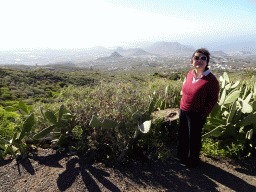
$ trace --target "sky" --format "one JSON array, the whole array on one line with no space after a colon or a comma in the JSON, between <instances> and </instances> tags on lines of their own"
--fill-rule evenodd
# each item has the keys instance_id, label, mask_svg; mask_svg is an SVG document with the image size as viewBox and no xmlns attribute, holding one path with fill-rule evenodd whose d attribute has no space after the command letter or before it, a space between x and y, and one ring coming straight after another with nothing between
<instances>
[{"instance_id":1,"label":"sky","mask_svg":"<svg viewBox=\"0 0 256 192\"><path fill-rule=\"evenodd\" d=\"M21 0L0 0L0 21L1 25L0 36L0 50L23 49L33 49L50 48L54 49L77 48L89 48L101 46L108 48L123 46L127 46L134 47L141 43L162 41L175 42L179 42L185 44L198 44L222 42L225 43L226 39L255 40L256 34L256 0Z\"/></svg>"}]
</instances>

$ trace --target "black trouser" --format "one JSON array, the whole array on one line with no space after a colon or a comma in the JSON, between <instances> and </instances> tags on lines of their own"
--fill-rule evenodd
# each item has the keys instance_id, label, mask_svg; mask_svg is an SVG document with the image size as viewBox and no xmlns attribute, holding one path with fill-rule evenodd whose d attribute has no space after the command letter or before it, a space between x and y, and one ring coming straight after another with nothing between
<instances>
[{"instance_id":1,"label":"black trouser","mask_svg":"<svg viewBox=\"0 0 256 192\"><path fill-rule=\"evenodd\" d=\"M201 134L203 126L206 122L206 118L202 118L198 112L186 111L184 111L180 110L179 119L178 143L178 147L177 156L181 161L183 163L189 162L192 163L198 163L199 161L199 157L201 146Z\"/></svg>"}]
</instances>

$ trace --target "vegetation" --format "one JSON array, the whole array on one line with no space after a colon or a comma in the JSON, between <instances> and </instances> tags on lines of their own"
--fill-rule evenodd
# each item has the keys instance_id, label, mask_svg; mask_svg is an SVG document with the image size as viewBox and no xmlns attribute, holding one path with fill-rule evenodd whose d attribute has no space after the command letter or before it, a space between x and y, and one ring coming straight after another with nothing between
<instances>
[{"instance_id":1,"label":"vegetation","mask_svg":"<svg viewBox=\"0 0 256 192\"><path fill-rule=\"evenodd\" d=\"M165 159L169 152L168 145L176 140L173 128L177 127L177 120L170 129L164 128L164 123L162 119L151 120L150 115L151 111L169 108L178 108L181 98L180 93L183 81L187 71L171 73L156 71L142 73L122 73L110 74L103 71L75 70L71 73L63 71L27 71L8 69L0 69L1 80L0 93L0 131L1 135L0 142L0 157L10 154L17 158L24 156L31 150L45 143L45 138L50 138L52 146L60 151L65 150L78 153L82 152L95 158L112 164L117 161L121 162L129 158L158 158ZM233 83L225 73L221 81L220 101L208 119L204 131L203 154L232 156L255 155L255 124L252 120L255 114L256 91L253 74L243 75L252 80L248 82ZM236 78L237 74L230 74L230 79ZM227 139L231 134L233 139Z\"/></svg>"},{"instance_id":2,"label":"vegetation","mask_svg":"<svg viewBox=\"0 0 256 192\"><path fill-rule=\"evenodd\" d=\"M245 81L238 80L235 82L230 81L228 74L224 72L223 76L220 77L221 87L219 97L219 102L215 106L211 114L207 119L207 123L204 127L203 131L207 132L203 136L203 138L213 136L221 147L227 151L229 151L231 155L241 156L249 156L256 152L256 139L255 135L256 127L256 84L254 75L250 76L249 80Z\"/></svg>"}]
</instances>

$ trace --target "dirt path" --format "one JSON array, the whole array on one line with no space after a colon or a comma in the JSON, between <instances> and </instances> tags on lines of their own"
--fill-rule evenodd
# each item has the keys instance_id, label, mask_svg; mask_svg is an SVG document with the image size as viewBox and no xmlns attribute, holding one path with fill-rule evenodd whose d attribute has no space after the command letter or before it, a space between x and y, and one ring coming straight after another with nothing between
<instances>
[{"instance_id":1,"label":"dirt path","mask_svg":"<svg viewBox=\"0 0 256 192\"><path fill-rule=\"evenodd\" d=\"M135 162L129 162L116 168L109 168L100 163L94 163L84 157L67 154L57 154L53 149L40 149L37 156L33 157L31 156L22 160L18 166L15 161L6 159L0 161L0 191L74 191L165 191L256 191L256 160L250 159L236 161L225 158L215 158L201 157L202 162L198 168L188 169L179 165L179 162L172 157L165 162L161 162L160 160L143 163Z\"/></svg>"}]
</instances>

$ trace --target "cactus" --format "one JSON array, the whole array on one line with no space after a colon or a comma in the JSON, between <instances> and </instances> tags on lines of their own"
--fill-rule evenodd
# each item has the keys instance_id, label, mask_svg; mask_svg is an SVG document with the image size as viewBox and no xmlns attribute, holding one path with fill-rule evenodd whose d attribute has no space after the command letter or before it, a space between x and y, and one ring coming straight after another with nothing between
<instances>
[{"instance_id":1,"label":"cactus","mask_svg":"<svg viewBox=\"0 0 256 192\"><path fill-rule=\"evenodd\" d=\"M231 89L233 89L237 87L240 83L239 79L237 82L236 80L236 83L231 86Z\"/></svg>"},{"instance_id":2,"label":"cactus","mask_svg":"<svg viewBox=\"0 0 256 192\"><path fill-rule=\"evenodd\" d=\"M89 124L91 127L96 127L97 128L102 126L102 124L99 119L95 116L93 114L93 116Z\"/></svg>"},{"instance_id":3,"label":"cactus","mask_svg":"<svg viewBox=\"0 0 256 192\"><path fill-rule=\"evenodd\" d=\"M53 112L51 111L46 111L45 114L46 119L53 124L56 124L57 123L57 119Z\"/></svg>"},{"instance_id":4,"label":"cactus","mask_svg":"<svg viewBox=\"0 0 256 192\"><path fill-rule=\"evenodd\" d=\"M223 75L222 77L221 75L219 80L222 82L224 81Z\"/></svg>"},{"instance_id":5,"label":"cactus","mask_svg":"<svg viewBox=\"0 0 256 192\"><path fill-rule=\"evenodd\" d=\"M27 115L29 113L27 107L23 101L20 101L18 106L19 108L20 109L26 113Z\"/></svg>"},{"instance_id":6,"label":"cactus","mask_svg":"<svg viewBox=\"0 0 256 192\"><path fill-rule=\"evenodd\" d=\"M254 101L252 105L253 106L253 110L256 111L256 101Z\"/></svg>"},{"instance_id":7,"label":"cactus","mask_svg":"<svg viewBox=\"0 0 256 192\"><path fill-rule=\"evenodd\" d=\"M126 128L125 123L126 122L122 121L118 123L118 131L123 134L126 134L127 136L127 132Z\"/></svg>"},{"instance_id":8,"label":"cactus","mask_svg":"<svg viewBox=\"0 0 256 192\"><path fill-rule=\"evenodd\" d=\"M229 90L231 87L232 83L230 83L226 85L225 88L227 90Z\"/></svg>"},{"instance_id":9,"label":"cactus","mask_svg":"<svg viewBox=\"0 0 256 192\"><path fill-rule=\"evenodd\" d=\"M224 101L222 101L223 104L227 104L232 103L237 100L240 94L240 92L241 91L237 90L232 92L228 95L227 95ZM224 93L223 91L223 95L225 93L226 95L226 91Z\"/></svg>"},{"instance_id":10,"label":"cactus","mask_svg":"<svg viewBox=\"0 0 256 192\"><path fill-rule=\"evenodd\" d=\"M30 133L33 125L34 125L35 121L34 120L34 114L32 113L24 122L22 126L22 130L20 135L19 138L20 141L23 139L26 134L26 133Z\"/></svg>"},{"instance_id":11,"label":"cactus","mask_svg":"<svg viewBox=\"0 0 256 192\"><path fill-rule=\"evenodd\" d=\"M165 89L165 98L169 97L168 96L169 90L169 85L167 85Z\"/></svg>"},{"instance_id":12,"label":"cactus","mask_svg":"<svg viewBox=\"0 0 256 192\"><path fill-rule=\"evenodd\" d=\"M140 111L136 111L138 112L135 112L132 116L133 121L136 122L141 120L142 116L141 112Z\"/></svg>"},{"instance_id":13,"label":"cactus","mask_svg":"<svg viewBox=\"0 0 256 192\"><path fill-rule=\"evenodd\" d=\"M216 137L221 135L222 131L224 131L225 127L225 125L221 125L208 132L203 135L202 134L202 138L205 138L211 136L216 136Z\"/></svg>"},{"instance_id":14,"label":"cactus","mask_svg":"<svg viewBox=\"0 0 256 192\"><path fill-rule=\"evenodd\" d=\"M247 103L249 103L253 95L253 92L251 92L246 98L244 101Z\"/></svg>"},{"instance_id":15,"label":"cactus","mask_svg":"<svg viewBox=\"0 0 256 192\"><path fill-rule=\"evenodd\" d=\"M134 137L132 138L127 146L117 159L117 163L122 163L129 150L131 150L132 147L138 140L140 133L141 132L145 134L149 132L151 124L151 120L147 121L144 122L144 123L137 127L135 133L134 132Z\"/></svg>"},{"instance_id":16,"label":"cactus","mask_svg":"<svg viewBox=\"0 0 256 192\"><path fill-rule=\"evenodd\" d=\"M38 133L33 136L33 139L37 140L38 139L44 137L50 133L56 126L57 125L52 125L44 129Z\"/></svg>"},{"instance_id":17,"label":"cactus","mask_svg":"<svg viewBox=\"0 0 256 192\"><path fill-rule=\"evenodd\" d=\"M223 89L219 103L219 105L222 105L224 103L226 96L226 89Z\"/></svg>"},{"instance_id":18,"label":"cactus","mask_svg":"<svg viewBox=\"0 0 256 192\"><path fill-rule=\"evenodd\" d=\"M231 105L231 110L227 119L227 124L230 123L231 123L236 111L236 101L234 101L232 107Z\"/></svg>"},{"instance_id":19,"label":"cactus","mask_svg":"<svg viewBox=\"0 0 256 192\"><path fill-rule=\"evenodd\" d=\"M61 105L61 106L59 110L59 116L58 121L61 121L61 119L63 115L66 111L65 107L63 106L65 105Z\"/></svg>"},{"instance_id":20,"label":"cactus","mask_svg":"<svg viewBox=\"0 0 256 192\"><path fill-rule=\"evenodd\" d=\"M248 88L247 86L246 86L243 97L241 98L244 100L247 94Z\"/></svg>"},{"instance_id":21,"label":"cactus","mask_svg":"<svg viewBox=\"0 0 256 192\"><path fill-rule=\"evenodd\" d=\"M243 126L246 126L252 124L256 121L256 112L255 112L251 114L246 117L242 120L235 125L241 127Z\"/></svg>"},{"instance_id":22,"label":"cactus","mask_svg":"<svg viewBox=\"0 0 256 192\"><path fill-rule=\"evenodd\" d=\"M236 111L236 112L233 119L233 124L237 124L241 119L242 113L241 108L238 108Z\"/></svg>"},{"instance_id":23,"label":"cactus","mask_svg":"<svg viewBox=\"0 0 256 192\"><path fill-rule=\"evenodd\" d=\"M213 109L211 113L210 112L210 117L217 117L215 116L219 113L220 107L220 106L217 102Z\"/></svg>"},{"instance_id":24,"label":"cactus","mask_svg":"<svg viewBox=\"0 0 256 192\"><path fill-rule=\"evenodd\" d=\"M103 127L107 129L115 128L118 124L116 121L109 119L104 119L103 123L102 124Z\"/></svg>"},{"instance_id":25,"label":"cactus","mask_svg":"<svg viewBox=\"0 0 256 192\"><path fill-rule=\"evenodd\" d=\"M120 129L122 127L120 126L125 126L125 124L123 122L120 124L113 120L105 118L102 123L97 117L93 115L93 116L89 124L91 127L100 128L98 127L103 127L107 129L115 128L115 127L119 126Z\"/></svg>"},{"instance_id":26,"label":"cactus","mask_svg":"<svg viewBox=\"0 0 256 192\"><path fill-rule=\"evenodd\" d=\"M229 77L227 73L228 72L224 72L223 76L225 81L228 83L230 82Z\"/></svg>"},{"instance_id":27,"label":"cactus","mask_svg":"<svg viewBox=\"0 0 256 192\"><path fill-rule=\"evenodd\" d=\"M72 118L73 116L69 113L67 113L67 111L64 106L65 105L61 105L58 111L58 112L55 113L49 110L44 113L42 108L40 108L40 111L44 119L48 121L51 125L37 133L33 136L33 140L37 140L40 138L46 137L49 134L55 129L59 129L59 132L54 132L52 133L57 142L60 148L63 143L61 140L70 138L71 136L72 138L72 131L71 131L74 127L69 128L69 123L68 123Z\"/></svg>"},{"instance_id":28,"label":"cactus","mask_svg":"<svg viewBox=\"0 0 256 192\"><path fill-rule=\"evenodd\" d=\"M254 101L256 101L256 81L254 84L254 88L252 89L254 89L253 93Z\"/></svg>"},{"instance_id":29,"label":"cactus","mask_svg":"<svg viewBox=\"0 0 256 192\"><path fill-rule=\"evenodd\" d=\"M251 140L252 138L253 133L253 129L250 129L246 134L246 139Z\"/></svg>"},{"instance_id":30,"label":"cactus","mask_svg":"<svg viewBox=\"0 0 256 192\"><path fill-rule=\"evenodd\" d=\"M242 108L242 112L245 113L252 113L253 111L253 107L247 102L246 101L239 98L238 97L238 102L239 102Z\"/></svg>"},{"instance_id":31,"label":"cactus","mask_svg":"<svg viewBox=\"0 0 256 192\"><path fill-rule=\"evenodd\" d=\"M151 125L151 120L147 121L144 122L144 123L139 126L139 130L143 133L145 134L149 132Z\"/></svg>"},{"instance_id":32,"label":"cactus","mask_svg":"<svg viewBox=\"0 0 256 192\"><path fill-rule=\"evenodd\" d=\"M138 141L140 133L146 134L150 131L151 123L150 117L152 112L154 109L156 98L155 93L152 95L154 95L149 104L148 109L148 110L144 112L138 111L132 114L132 118L133 122L127 121L129 122L119 122L119 123L113 120L109 119L104 119L102 123L96 116L93 116L91 120L89 125L92 127L103 127L106 129L116 128L116 126L119 133L119 134L123 134L127 139L128 131L129 130L135 129L134 135L131 139L129 143L122 153L121 153L117 159L117 162L120 163L124 160L124 158L129 150L131 150L131 147ZM168 91L168 87L167 86L166 91ZM115 138L111 138L112 140Z\"/></svg>"},{"instance_id":33,"label":"cactus","mask_svg":"<svg viewBox=\"0 0 256 192\"><path fill-rule=\"evenodd\" d=\"M209 118L209 123L210 121L211 125L216 125L217 126L221 124L225 124L226 120L225 122L225 119L213 118Z\"/></svg>"},{"instance_id":34,"label":"cactus","mask_svg":"<svg viewBox=\"0 0 256 192\"><path fill-rule=\"evenodd\" d=\"M214 107L208 118L203 130L205 133L202 138L205 138L211 136L217 137L222 135L222 142L227 142L232 141L228 138L231 136L241 143L246 143L245 139L251 139L256 132L256 83L253 81L253 86L247 85L245 81L241 82L237 80L235 84L230 83L230 81L227 73L224 73L220 78L222 85L219 94L219 101ZM247 145L243 145L245 149L250 151ZM248 131L248 128L253 126L253 130L251 127ZM254 147L252 143L252 147Z\"/></svg>"}]
</instances>

